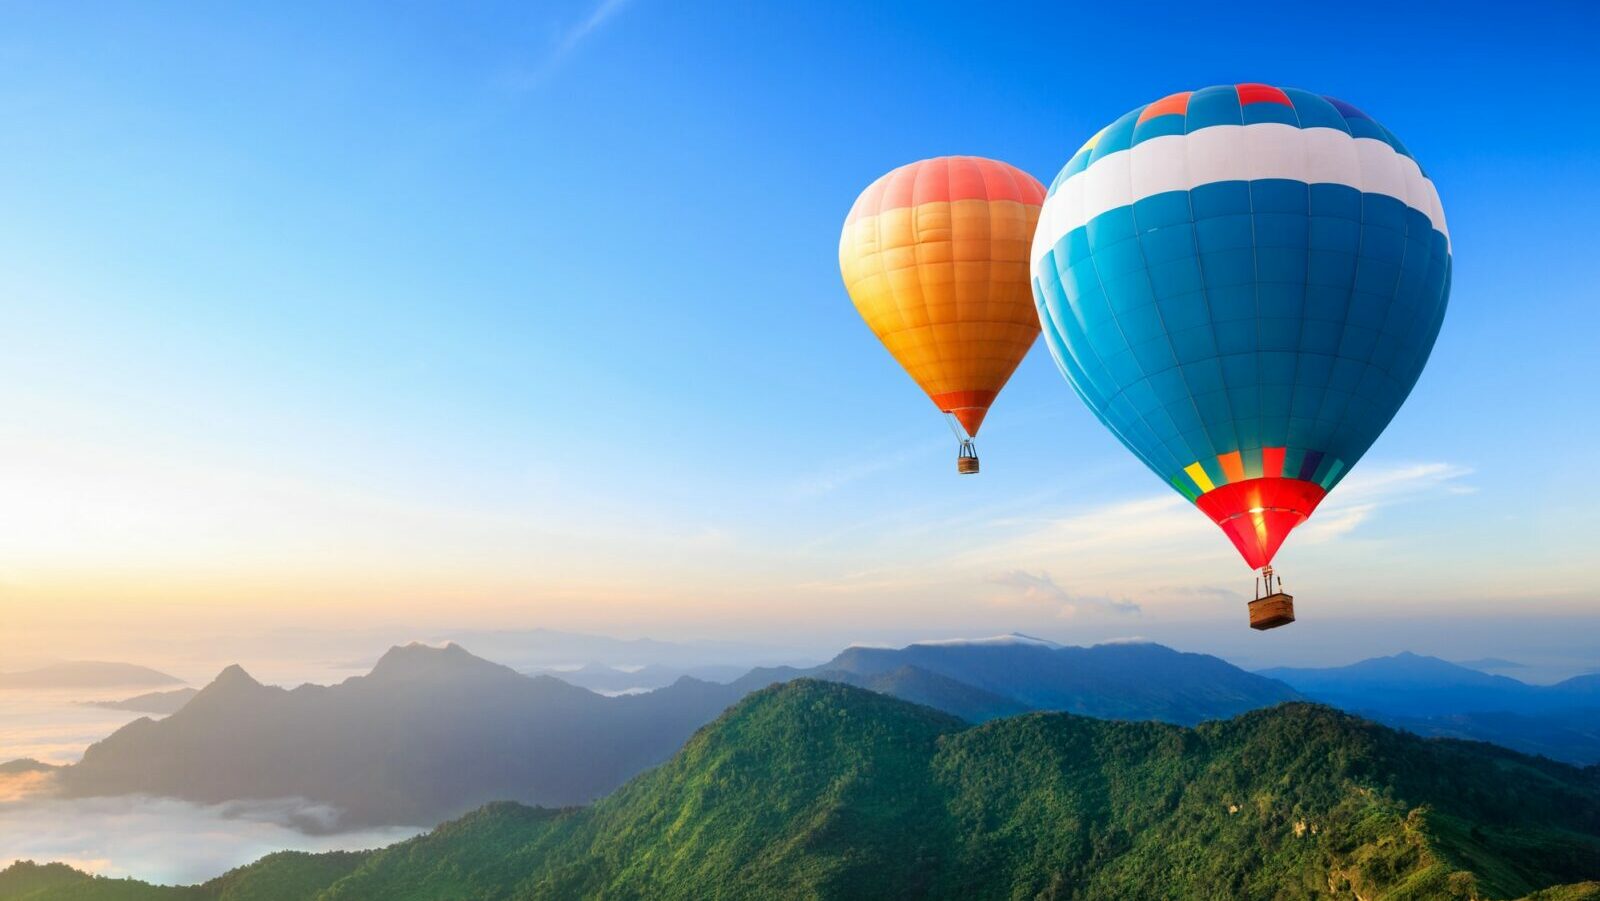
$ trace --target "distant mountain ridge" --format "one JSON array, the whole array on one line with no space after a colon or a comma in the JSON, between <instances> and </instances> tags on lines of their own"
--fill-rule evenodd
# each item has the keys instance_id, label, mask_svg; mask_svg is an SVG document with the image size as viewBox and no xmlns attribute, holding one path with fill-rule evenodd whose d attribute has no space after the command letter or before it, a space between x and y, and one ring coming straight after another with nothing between
<instances>
[{"instance_id":1,"label":"distant mountain ridge","mask_svg":"<svg viewBox=\"0 0 1600 901\"><path fill-rule=\"evenodd\" d=\"M16 672L0 672L0 689L51 689L178 685L184 684L181 679L150 668L129 663L96 661L68 661Z\"/></svg>"},{"instance_id":2,"label":"distant mountain ridge","mask_svg":"<svg viewBox=\"0 0 1600 901\"><path fill-rule=\"evenodd\" d=\"M67 796L148 793L207 803L254 798L302 797L342 809L336 829L368 825L428 825L495 799L557 807L590 803L675 752L692 733L745 695L775 683L809 677L864 688L979 723L1038 710L1058 710L1106 719L1158 721L1189 725L1319 694L1329 674L1318 670L1302 681L1311 688L1302 694L1283 682L1246 672L1216 658L1138 642L1072 648L1016 635L992 639L919 643L900 648L851 647L819 667L757 669L728 685L687 678L647 693L607 698L548 675L527 676L450 644L439 648L416 644L391 648L368 673L331 686L303 685L292 690L260 684L239 666L230 666L164 720L138 719L89 748L80 762L53 772L50 779ZM1502 715L1405 716L1373 714L1420 734L1493 740L1534 753L1583 764L1600 757L1600 735L1594 724ZM1449 688L1460 672L1472 683L1513 692L1534 687L1414 655L1355 667L1356 676L1381 684L1398 670ZM1600 677L1581 677L1561 690L1575 698ZM1302 671L1275 671L1297 679Z\"/></svg>"},{"instance_id":3,"label":"distant mountain ridge","mask_svg":"<svg viewBox=\"0 0 1600 901\"><path fill-rule=\"evenodd\" d=\"M530 675L550 675L577 686L601 693L617 693L627 691L646 691L667 686L685 676L712 682L731 682L746 673L749 667L719 665L678 667L651 664L635 668L625 669L604 664L590 663L577 668L537 668L523 671Z\"/></svg>"},{"instance_id":4,"label":"distant mountain ridge","mask_svg":"<svg viewBox=\"0 0 1600 901\"><path fill-rule=\"evenodd\" d=\"M840 684L802 679L756 692L694 736L680 753L592 807L566 812L495 803L408 841L375 852L273 855L200 886L166 888L89 876L58 865L18 864L0 873L0 896L37 901L229 901L247 898L414 901L605 898L696 899L840 898L1059 899L1525 899L1529 901L1595 901L1600 879L1600 780L1597 774L1480 745L1419 739L1319 706L1295 702L1196 727L1107 721L1062 714L1030 714L974 726L933 710Z\"/></svg>"},{"instance_id":5,"label":"distant mountain ridge","mask_svg":"<svg viewBox=\"0 0 1600 901\"><path fill-rule=\"evenodd\" d=\"M1285 682L1312 699L1426 735L1481 740L1582 765L1600 762L1600 675L1580 675L1553 685L1534 685L1436 658L1407 652L1329 668L1271 668L1258 673Z\"/></svg>"},{"instance_id":6,"label":"distant mountain ridge","mask_svg":"<svg viewBox=\"0 0 1600 901\"><path fill-rule=\"evenodd\" d=\"M173 713L199 692L196 688L185 687L179 689L149 692L120 700L110 700L83 702L90 706L163 715Z\"/></svg>"},{"instance_id":7,"label":"distant mountain ridge","mask_svg":"<svg viewBox=\"0 0 1600 901\"><path fill-rule=\"evenodd\" d=\"M1600 675L1580 675L1550 686L1528 684L1507 676L1490 673L1434 657L1405 652L1390 656L1366 659L1345 666L1321 668L1276 667L1257 671L1261 675L1282 681L1313 697L1349 709L1364 709L1399 715L1424 715L1495 710L1507 710L1528 713L1574 706L1588 699L1600 700Z\"/></svg>"},{"instance_id":8,"label":"distant mountain ridge","mask_svg":"<svg viewBox=\"0 0 1600 901\"><path fill-rule=\"evenodd\" d=\"M757 669L735 684L750 689L805 675L873 688L873 681L900 670L924 673L925 696L915 697L886 692L978 721L1028 710L1056 710L1109 719L1155 720L1184 724L1229 717L1249 710L1303 697L1286 684L1241 669L1210 655L1181 652L1154 643L1115 643L1087 647L1063 646L1021 635L989 640L915 643L902 648L850 647L828 662L812 669ZM958 684L967 697L945 701L943 692Z\"/></svg>"},{"instance_id":9,"label":"distant mountain ridge","mask_svg":"<svg viewBox=\"0 0 1600 901\"><path fill-rule=\"evenodd\" d=\"M1096 716L1192 723L1299 697L1291 689L1204 655L1185 654L1155 645L1111 645L1074 649L1032 639L918 644L899 649L850 648L820 668L756 670L729 685L683 677L669 686L646 693L606 698L548 675L526 676L450 643L439 649L415 643L390 649L368 673L331 686L303 685L292 690L260 684L238 665L230 666L164 720L137 719L88 749L80 762L57 771L54 783L67 796L148 793L207 803L249 798L302 797L344 810L338 829L366 825L427 825L494 799L557 806L589 803L675 752L692 733L746 694L769 684L809 676L866 688L979 722L1051 706Z\"/></svg>"},{"instance_id":10,"label":"distant mountain ridge","mask_svg":"<svg viewBox=\"0 0 1600 901\"><path fill-rule=\"evenodd\" d=\"M179 710L160 721L139 719L88 748L80 762L57 772L56 784L66 796L148 793L207 803L246 798L302 797L337 806L344 812L339 828L376 824L430 824L493 800L513 799L553 806L590 803L640 771L669 757L693 732L736 699L730 687L688 680L646 695L607 698L547 676L530 677L472 655L453 643L440 649L415 644L389 650L368 673L331 686L303 685L292 690L260 684L238 665L229 666Z\"/></svg>"}]
</instances>

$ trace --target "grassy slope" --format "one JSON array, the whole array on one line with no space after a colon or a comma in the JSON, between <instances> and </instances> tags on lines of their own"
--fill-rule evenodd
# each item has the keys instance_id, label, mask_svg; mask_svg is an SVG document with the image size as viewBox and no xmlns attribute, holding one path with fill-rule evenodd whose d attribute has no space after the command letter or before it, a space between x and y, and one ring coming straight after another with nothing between
<instances>
[{"instance_id":1,"label":"grassy slope","mask_svg":"<svg viewBox=\"0 0 1600 901\"><path fill-rule=\"evenodd\" d=\"M86 883L24 895L45 901L73 898L305 898L319 880L329 901L364 899L953 897L957 898L1389 898L1516 898L1555 884L1600 877L1600 775L1479 745L1424 741L1324 708L1297 703L1191 729L1152 723L1117 723L1056 714L1032 714L969 727L953 717L839 684L802 681L760 691L696 735L678 756L589 809L555 812L499 803L354 863L310 874L315 857L277 855L195 889L140 895L128 884L99 881L108 894L76 894ZM265 894L222 896L217 885L282 857ZM1548 901L1600 898L1594 884L1572 885L1535 896Z\"/></svg>"}]
</instances>

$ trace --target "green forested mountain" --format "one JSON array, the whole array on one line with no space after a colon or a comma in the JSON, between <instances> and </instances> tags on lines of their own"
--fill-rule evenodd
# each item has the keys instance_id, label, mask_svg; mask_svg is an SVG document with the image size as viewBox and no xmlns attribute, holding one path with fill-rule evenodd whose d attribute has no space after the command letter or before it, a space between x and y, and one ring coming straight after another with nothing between
<instances>
[{"instance_id":1,"label":"green forested mountain","mask_svg":"<svg viewBox=\"0 0 1600 901\"><path fill-rule=\"evenodd\" d=\"M678 755L591 807L558 811L495 803L420 837L368 855L275 855L200 887L170 890L90 878L63 868L16 866L0 875L0 899L297 899L854 898L1268 899L1600 898L1600 850L1600 771L1579 769L1478 744L1423 740L1319 706L1293 703L1195 727L1095 720L1066 714L1028 714L971 726L952 716L841 684L802 679L757 692L695 735Z\"/></svg>"}]
</instances>

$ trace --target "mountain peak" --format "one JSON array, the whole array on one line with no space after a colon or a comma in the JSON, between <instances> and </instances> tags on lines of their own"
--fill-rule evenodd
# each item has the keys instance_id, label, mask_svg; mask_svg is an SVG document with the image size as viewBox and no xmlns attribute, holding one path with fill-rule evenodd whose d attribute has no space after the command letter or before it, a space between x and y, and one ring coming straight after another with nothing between
<instances>
[{"instance_id":1,"label":"mountain peak","mask_svg":"<svg viewBox=\"0 0 1600 901\"><path fill-rule=\"evenodd\" d=\"M269 691L281 691L281 689L269 689L251 676L239 664L232 664L220 671L215 678L192 697L184 706L199 711L233 707L237 704L256 700L261 695Z\"/></svg>"},{"instance_id":2,"label":"mountain peak","mask_svg":"<svg viewBox=\"0 0 1600 901\"><path fill-rule=\"evenodd\" d=\"M512 669L476 656L454 642L448 642L439 648L417 641L406 644L391 647L377 662L366 678L378 682L429 682L490 679L525 678Z\"/></svg>"},{"instance_id":3,"label":"mountain peak","mask_svg":"<svg viewBox=\"0 0 1600 901\"><path fill-rule=\"evenodd\" d=\"M236 663L223 668L203 690L214 695L219 690L223 691L246 690L262 687L262 683L253 678L241 665Z\"/></svg>"}]
</instances>

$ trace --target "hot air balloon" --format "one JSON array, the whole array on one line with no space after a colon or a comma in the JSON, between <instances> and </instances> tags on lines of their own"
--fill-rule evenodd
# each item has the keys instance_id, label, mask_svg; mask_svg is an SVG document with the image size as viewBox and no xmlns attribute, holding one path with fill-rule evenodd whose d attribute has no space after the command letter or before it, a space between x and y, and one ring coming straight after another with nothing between
<instances>
[{"instance_id":1,"label":"hot air balloon","mask_svg":"<svg viewBox=\"0 0 1600 901\"><path fill-rule=\"evenodd\" d=\"M958 473L977 473L978 460L973 443L989 408L1040 333L1029 286L1028 249L1045 191L1042 183L1013 166L989 159L959 156L930 159L902 166L876 180L858 197L848 215L840 240L840 266L844 283L859 313L893 356L951 422L959 441Z\"/></svg>"},{"instance_id":2,"label":"hot air balloon","mask_svg":"<svg viewBox=\"0 0 1600 901\"><path fill-rule=\"evenodd\" d=\"M1221 527L1251 568L1261 570L1268 593L1251 604L1251 626L1262 630L1294 621L1293 601L1273 579L1272 558L1285 539L1356 464L1393 417L1418 380L1442 324L1451 278L1451 246L1436 188L1400 140L1371 117L1343 101L1293 89L1243 83L1178 93L1133 110L1102 130L1071 158L1049 189L1031 253L1034 294L1047 345L1068 381L1099 419L1144 463Z\"/></svg>"}]
</instances>

